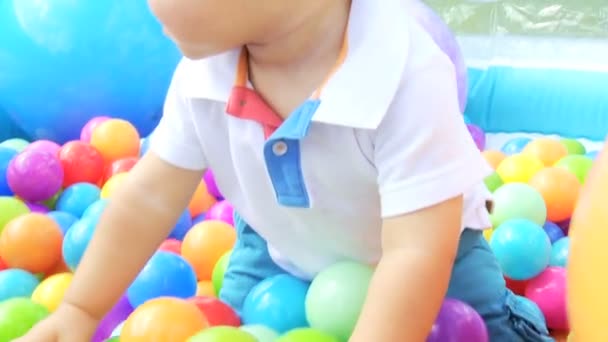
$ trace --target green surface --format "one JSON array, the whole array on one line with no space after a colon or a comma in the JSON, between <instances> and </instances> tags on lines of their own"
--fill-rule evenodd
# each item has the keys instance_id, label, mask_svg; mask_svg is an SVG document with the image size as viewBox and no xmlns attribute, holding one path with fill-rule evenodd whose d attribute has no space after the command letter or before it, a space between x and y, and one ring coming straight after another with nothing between
<instances>
[{"instance_id":1,"label":"green surface","mask_svg":"<svg viewBox=\"0 0 608 342\"><path fill-rule=\"evenodd\" d=\"M542 36L548 35L566 37L608 38L608 1L604 0L501 0L494 1L450 0L426 0L425 2L437 11L457 34L504 34Z\"/></svg>"}]
</instances>

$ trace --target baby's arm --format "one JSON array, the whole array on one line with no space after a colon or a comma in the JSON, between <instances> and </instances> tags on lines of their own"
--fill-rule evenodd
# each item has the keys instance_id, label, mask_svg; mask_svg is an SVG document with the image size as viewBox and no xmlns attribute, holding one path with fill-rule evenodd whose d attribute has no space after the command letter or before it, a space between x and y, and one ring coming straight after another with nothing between
<instances>
[{"instance_id":1,"label":"baby's arm","mask_svg":"<svg viewBox=\"0 0 608 342\"><path fill-rule=\"evenodd\" d=\"M101 219L94 236L76 272L72 285L65 296L64 305L71 305L83 310L95 318L100 319L116 302L163 240L167 237L179 216L187 205L202 176L202 171L195 171L178 168L162 160L153 153L148 153L131 171L124 185L116 191Z\"/></svg>"}]
</instances>

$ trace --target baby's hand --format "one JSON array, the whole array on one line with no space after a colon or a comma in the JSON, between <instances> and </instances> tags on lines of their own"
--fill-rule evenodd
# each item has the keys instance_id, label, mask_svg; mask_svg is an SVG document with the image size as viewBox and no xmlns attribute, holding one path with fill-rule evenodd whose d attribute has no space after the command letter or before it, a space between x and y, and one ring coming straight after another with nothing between
<instances>
[{"instance_id":1,"label":"baby's hand","mask_svg":"<svg viewBox=\"0 0 608 342\"><path fill-rule=\"evenodd\" d=\"M69 304L62 304L55 312L32 328L26 335L12 342L77 342L90 341L99 322L81 309Z\"/></svg>"}]
</instances>

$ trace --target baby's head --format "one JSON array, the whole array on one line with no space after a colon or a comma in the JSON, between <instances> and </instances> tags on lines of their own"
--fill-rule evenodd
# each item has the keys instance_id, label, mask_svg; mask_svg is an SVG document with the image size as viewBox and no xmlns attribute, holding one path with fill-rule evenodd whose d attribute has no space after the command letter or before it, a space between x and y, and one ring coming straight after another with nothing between
<instances>
[{"instance_id":1,"label":"baby's head","mask_svg":"<svg viewBox=\"0 0 608 342\"><path fill-rule=\"evenodd\" d=\"M227 51L246 44L261 44L273 39L273 36L284 34L295 27L302 21L314 14L325 2L333 0L148 0L150 8L162 24L168 36L173 39L185 56L194 59L198 59Z\"/></svg>"}]
</instances>

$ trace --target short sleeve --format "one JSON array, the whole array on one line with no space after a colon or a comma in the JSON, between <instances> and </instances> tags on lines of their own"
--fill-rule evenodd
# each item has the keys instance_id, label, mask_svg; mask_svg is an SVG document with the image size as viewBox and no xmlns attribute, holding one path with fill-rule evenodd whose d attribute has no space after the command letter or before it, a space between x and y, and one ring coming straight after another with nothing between
<instances>
[{"instance_id":1,"label":"short sleeve","mask_svg":"<svg viewBox=\"0 0 608 342\"><path fill-rule=\"evenodd\" d=\"M175 166L186 169L195 170L202 170L208 167L203 149L199 138L197 134L194 118L191 108L187 100L182 94L180 87L181 77L188 77L182 72L182 68L178 66L168 91L163 110L163 115L158 125L150 137L150 150L157 154L163 160Z\"/></svg>"},{"instance_id":2,"label":"short sleeve","mask_svg":"<svg viewBox=\"0 0 608 342\"><path fill-rule=\"evenodd\" d=\"M478 186L491 171L471 138L458 106L456 83L453 66L447 57L440 52L436 52L419 59L406 68L403 82L391 106L373 136L374 150L373 161L377 170L382 216L387 217L402 215L428 207L465 193Z\"/></svg>"}]
</instances>

